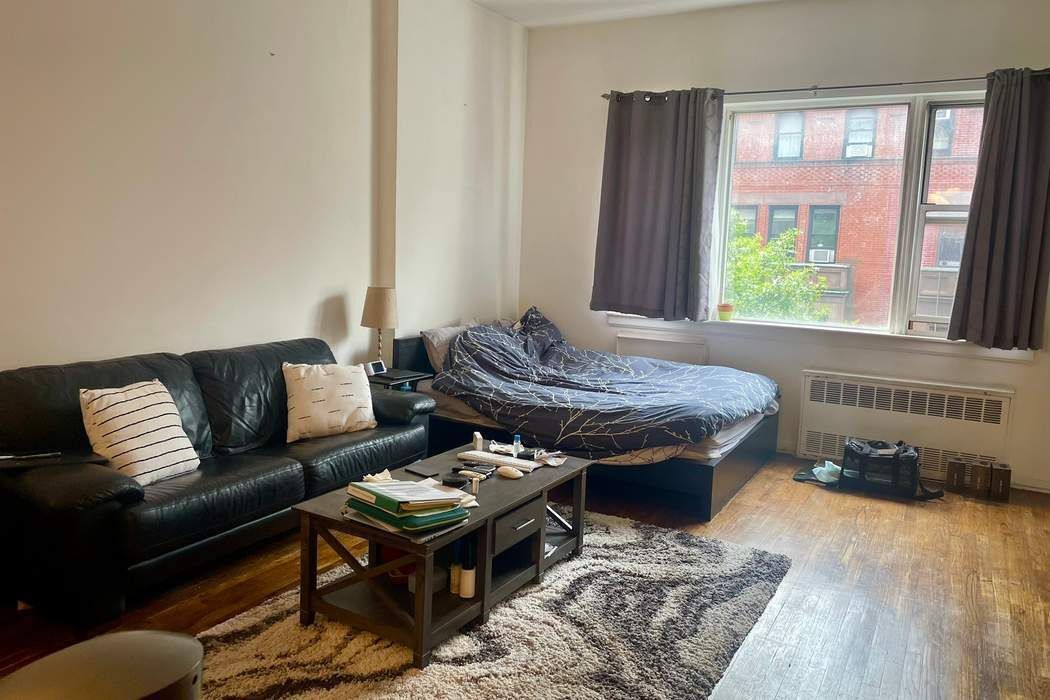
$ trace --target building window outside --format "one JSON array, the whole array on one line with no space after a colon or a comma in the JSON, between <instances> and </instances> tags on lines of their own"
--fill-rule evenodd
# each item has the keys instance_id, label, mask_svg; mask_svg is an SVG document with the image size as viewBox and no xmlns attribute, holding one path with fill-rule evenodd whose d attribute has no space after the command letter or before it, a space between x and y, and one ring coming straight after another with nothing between
<instances>
[{"instance_id":1,"label":"building window outside","mask_svg":"<svg viewBox=\"0 0 1050 700\"><path fill-rule=\"evenodd\" d=\"M776 134L773 147L775 160L798 160L802 158L804 117L802 112L784 112L776 114Z\"/></svg>"},{"instance_id":2,"label":"building window outside","mask_svg":"<svg viewBox=\"0 0 1050 700\"><path fill-rule=\"evenodd\" d=\"M779 205L769 207L770 217L768 235L768 241L776 240L785 231L797 228L798 212L798 205L793 205L789 206L785 205Z\"/></svg>"},{"instance_id":3,"label":"building window outside","mask_svg":"<svg viewBox=\"0 0 1050 700\"><path fill-rule=\"evenodd\" d=\"M949 107L942 107L934 110L934 124L932 138L932 151L934 156L951 156L955 130L955 111Z\"/></svg>"},{"instance_id":4,"label":"building window outside","mask_svg":"<svg viewBox=\"0 0 1050 700\"><path fill-rule=\"evenodd\" d=\"M846 117L846 133L844 147L844 155L845 159L866 158L872 158L874 154L874 147L876 127L876 114L874 110L869 108L848 110Z\"/></svg>"},{"instance_id":5,"label":"building window outside","mask_svg":"<svg viewBox=\"0 0 1050 700\"><path fill-rule=\"evenodd\" d=\"M736 304L738 318L868 329L944 337L954 296L978 154L983 116L983 94L969 91L948 99L935 94L904 97L874 97L867 103L852 98L844 104L828 99L818 107L794 108L791 102L772 101L765 106L728 104L727 137L730 155L722 172L737 228L752 231L750 208L762 216L766 236L743 236L725 239L724 267L718 270L722 300ZM762 154L773 152L776 160L801 158L803 125L836 124L841 125L842 158L790 164L765 161ZM851 158L871 158L860 168ZM947 133L950 157L942 154ZM786 255L768 255L772 245ZM925 129L909 128L917 120ZM913 269L901 269L906 259ZM874 143L881 149L874 159Z\"/></svg>"},{"instance_id":6,"label":"building window outside","mask_svg":"<svg viewBox=\"0 0 1050 700\"><path fill-rule=\"evenodd\" d=\"M938 237L936 263L938 267L945 267L960 268L965 238L965 230L961 230L957 227L941 227Z\"/></svg>"},{"instance_id":7,"label":"building window outside","mask_svg":"<svg viewBox=\"0 0 1050 700\"><path fill-rule=\"evenodd\" d=\"M807 260L812 263L834 263L836 258L836 251L838 243L839 218L840 206L811 206L809 210L809 218L808 251Z\"/></svg>"},{"instance_id":8,"label":"building window outside","mask_svg":"<svg viewBox=\"0 0 1050 700\"><path fill-rule=\"evenodd\" d=\"M734 205L732 209L734 220L735 232L748 235L754 235L757 230L757 205Z\"/></svg>"}]
</instances>

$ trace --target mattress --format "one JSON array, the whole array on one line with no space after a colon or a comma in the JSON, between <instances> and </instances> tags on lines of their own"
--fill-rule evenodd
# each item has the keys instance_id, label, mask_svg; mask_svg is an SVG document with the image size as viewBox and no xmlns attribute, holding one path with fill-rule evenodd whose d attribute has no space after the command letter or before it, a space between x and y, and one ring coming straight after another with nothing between
<instances>
[{"instance_id":1,"label":"mattress","mask_svg":"<svg viewBox=\"0 0 1050 700\"><path fill-rule=\"evenodd\" d=\"M498 429L502 429L498 423L480 413L461 400L443 393L433 388L431 380L424 380L417 383L416 391L424 394L433 398L437 404L436 415L481 426Z\"/></svg>"},{"instance_id":2,"label":"mattress","mask_svg":"<svg viewBox=\"0 0 1050 700\"><path fill-rule=\"evenodd\" d=\"M775 401L764 413L755 414L730 424L698 443L665 446L636 450L597 460L600 464L621 465L651 464L678 457L693 461L704 462L721 457L733 450L747 435L750 430L765 417L777 413L780 407ZM477 411L461 400L438 391L432 385L432 379L418 382L416 390L433 398L437 404L435 415L484 427L503 430L502 426Z\"/></svg>"}]
</instances>

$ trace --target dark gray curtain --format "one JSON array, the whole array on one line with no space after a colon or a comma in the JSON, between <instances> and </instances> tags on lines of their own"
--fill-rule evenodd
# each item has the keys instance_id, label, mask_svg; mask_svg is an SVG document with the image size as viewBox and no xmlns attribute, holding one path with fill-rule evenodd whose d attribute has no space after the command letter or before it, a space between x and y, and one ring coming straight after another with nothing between
<instances>
[{"instance_id":1,"label":"dark gray curtain","mask_svg":"<svg viewBox=\"0 0 1050 700\"><path fill-rule=\"evenodd\" d=\"M593 290L590 308L637 314L652 318L705 320L707 316L712 217L723 112L723 90L709 88L658 92L610 93Z\"/></svg>"},{"instance_id":2,"label":"dark gray curtain","mask_svg":"<svg viewBox=\"0 0 1050 700\"><path fill-rule=\"evenodd\" d=\"M948 335L949 339L964 339L988 348L1013 349L1038 349L1043 346L1048 277L1050 269L1050 217L1047 210L1050 197L1050 72L1010 68L989 73L985 105L985 120L968 227Z\"/></svg>"}]
</instances>

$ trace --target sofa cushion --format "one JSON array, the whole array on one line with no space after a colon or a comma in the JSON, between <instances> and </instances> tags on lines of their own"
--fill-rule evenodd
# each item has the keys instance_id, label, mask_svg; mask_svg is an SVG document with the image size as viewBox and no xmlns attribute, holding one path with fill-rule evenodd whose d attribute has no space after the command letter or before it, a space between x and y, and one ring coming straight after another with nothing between
<instances>
[{"instance_id":1,"label":"sofa cushion","mask_svg":"<svg viewBox=\"0 0 1050 700\"><path fill-rule=\"evenodd\" d=\"M306 485L306 496L310 498L345 486L352 480L362 475L400 466L417 460L426 456L427 444L426 431L423 425L381 425L373 429L307 440L280 447L266 447L260 452L292 458L303 465Z\"/></svg>"},{"instance_id":2,"label":"sofa cushion","mask_svg":"<svg viewBox=\"0 0 1050 700\"><path fill-rule=\"evenodd\" d=\"M284 442L287 430L287 394L282 368L282 363L305 364L334 364L335 359L328 345L323 340L307 338L227 349L191 352L184 356L191 366L201 389L210 421L215 452L221 454L237 454L274 442Z\"/></svg>"},{"instance_id":3,"label":"sofa cushion","mask_svg":"<svg viewBox=\"0 0 1050 700\"><path fill-rule=\"evenodd\" d=\"M159 353L106 360L55 366L40 366L0 372L0 451L29 451L43 449L89 452L90 448L82 420L79 393L80 388L116 387L156 379L160 380L171 394L177 406L184 429L197 452L202 458L211 454L212 436L205 403L189 363L177 355Z\"/></svg>"},{"instance_id":4,"label":"sofa cushion","mask_svg":"<svg viewBox=\"0 0 1050 700\"><path fill-rule=\"evenodd\" d=\"M81 389L80 396L84 424L90 441L95 452L107 458L110 467L144 485L179 475L196 469L200 461L181 424L181 420L171 395L160 381L152 380L117 389Z\"/></svg>"},{"instance_id":5,"label":"sofa cushion","mask_svg":"<svg viewBox=\"0 0 1050 700\"><path fill-rule=\"evenodd\" d=\"M361 365L342 366L337 364L323 365L313 365L284 363L283 370L287 391L287 407L288 425L286 442L291 443L304 439L334 435L373 428L377 425L373 411L369 381L364 369Z\"/></svg>"},{"instance_id":6,"label":"sofa cushion","mask_svg":"<svg viewBox=\"0 0 1050 700\"><path fill-rule=\"evenodd\" d=\"M274 455L249 454L220 456L204 460L196 471L146 486L144 500L125 509L125 551L128 564L138 563L291 506L305 498L303 467L293 459Z\"/></svg>"}]
</instances>

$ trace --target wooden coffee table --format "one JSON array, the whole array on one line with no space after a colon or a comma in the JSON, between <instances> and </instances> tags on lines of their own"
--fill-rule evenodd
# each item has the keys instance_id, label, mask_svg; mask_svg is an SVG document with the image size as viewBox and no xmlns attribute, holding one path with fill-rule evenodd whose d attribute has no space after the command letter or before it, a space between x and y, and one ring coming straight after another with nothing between
<instances>
[{"instance_id":1,"label":"wooden coffee table","mask_svg":"<svg viewBox=\"0 0 1050 700\"><path fill-rule=\"evenodd\" d=\"M422 668L429 662L432 649L470 622L485 622L492 607L527 583L538 579L551 565L582 550L586 473L589 461L570 457L561 467L543 467L515 481L494 475L480 484L479 507L470 509L467 524L433 536L389 532L341 515L348 496L343 488L293 506L299 512L301 537L300 622L305 625L312 624L316 612L412 647L416 666ZM435 590L435 568L448 566L452 543L470 534L477 547L476 594L471 600L454 595L446 588ZM317 586L317 538L324 540L352 569L351 573L325 585ZM460 464L455 454L472 448L468 444L411 465L439 472L435 479L451 474L451 468ZM549 491L568 482L571 489L572 515L570 522L547 510ZM332 533L341 531L368 541L368 564L362 564ZM389 572L414 565L414 594L404 584L391 581ZM423 478L400 469L392 471L393 478L418 481ZM380 563L379 546L401 554ZM548 514L556 524L548 525Z\"/></svg>"}]
</instances>

